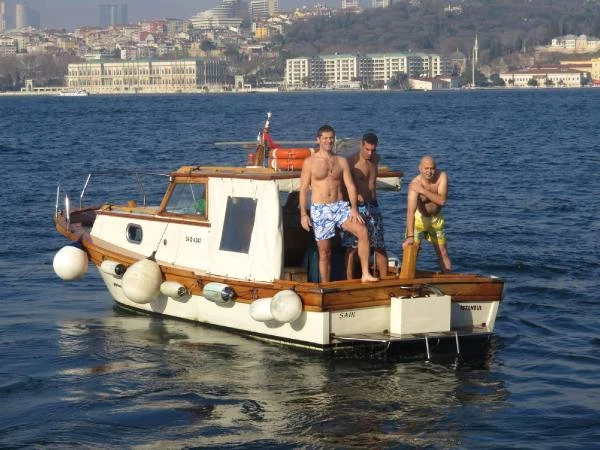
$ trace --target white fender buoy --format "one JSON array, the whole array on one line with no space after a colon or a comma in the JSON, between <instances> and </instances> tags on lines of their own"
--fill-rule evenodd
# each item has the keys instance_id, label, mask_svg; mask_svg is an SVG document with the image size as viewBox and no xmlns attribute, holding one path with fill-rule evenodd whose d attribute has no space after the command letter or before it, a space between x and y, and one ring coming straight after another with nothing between
<instances>
[{"instance_id":1,"label":"white fender buoy","mask_svg":"<svg viewBox=\"0 0 600 450\"><path fill-rule=\"evenodd\" d=\"M123 292L128 299L134 302L142 304L148 303L155 299L158 295L160 290L160 286L162 282L162 274L158 265L154 259L144 259L136 262L129 267L123 276L122 281L122 286Z\"/></svg>"},{"instance_id":2,"label":"white fender buoy","mask_svg":"<svg viewBox=\"0 0 600 450\"><path fill-rule=\"evenodd\" d=\"M100 264L100 269L105 273L119 277L123 275L127 269L125 265L116 262L111 260L105 260Z\"/></svg>"},{"instance_id":3,"label":"white fender buoy","mask_svg":"<svg viewBox=\"0 0 600 450\"><path fill-rule=\"evenodd\" d=\"M273 315L271 311L271 305L272 297L266 298L261 298L254 301L250 304L250 308L249 310L251 318L257 321L262 322L273 320Z\"/></svg>"},{"instance_id":4,"label":"white fender buoy","mask_svg":"<svg viewBox=\"0 0 600 450\"><path fill-rule=\"evenodd\" d=\"M82 277L87 272L88 266L88 257L86 252L77 244L73 244L65 246L58 251L54 257L53 262L53 267L56 274L62 279L66 281L71 281Z\"/></svg>"},{"instance_id":5,"label":"white fender buoy","mask_svg":"<svg viewBox=\"0 0 600 450\"><path fill-rule=\"evenodd\" d=\"M284 290L277 293L272 299L270 307L273 318L279 322L285 323L292 322L299 318L302 312L303 306L300 298L293 290Z\"/></svg>"},{"instance_id":6,"label":"white fender buoy","mask_svg":"<svg viewBox=\"0 0 600 450\"><path fill-rule=\"evenodd\" d=\"M216 303L227 303L235 299L236 295L234 290L229 286L225 284L216 282L210 282L203 286L203 295L206 299Z\"/></svg>"},{"instance_id":7,"label":"white fender buoy","mask_svg":"<svg viewBox=\"0 0 600 450\"><path fill-rule=\"evenodd\" d=\"M189 293L187 289L181 283L174 281L163 281L160 286L160 292L164 295L175 299L179 299L183 297Z\"/></svg>"}]
</instances>

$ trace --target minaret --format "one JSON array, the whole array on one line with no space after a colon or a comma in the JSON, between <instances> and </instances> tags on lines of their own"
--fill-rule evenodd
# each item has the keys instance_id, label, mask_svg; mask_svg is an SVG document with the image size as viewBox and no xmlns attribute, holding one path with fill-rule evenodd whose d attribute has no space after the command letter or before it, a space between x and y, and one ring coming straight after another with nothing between
<instances>
[{"instance_id":1,"label":"minaret","mask_svg":"<svg viewBox=\"0 0 600 450\"><path fill-rule=\"evenodd\" d=\"M476 33L475 40L472 52L472 87L475 87L475 68L477 63L478 57L478 38Z\"/></svg>"}]
</instances>

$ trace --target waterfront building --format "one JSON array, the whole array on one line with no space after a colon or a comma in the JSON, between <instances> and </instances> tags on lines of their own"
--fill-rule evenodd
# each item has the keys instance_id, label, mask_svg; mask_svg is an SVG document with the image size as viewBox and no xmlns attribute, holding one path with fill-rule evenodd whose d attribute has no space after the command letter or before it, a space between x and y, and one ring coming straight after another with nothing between
<instances>
[{"instance_id":1,"label":"waterfront building","mask_svg":"<svg viewBox=\"0 0 600 450\"><path fill-rule=\"evenodd\" d=\"M585 73L586 77L590 77L592 70L592 59L585 60L560 60L560 67L566 68L579 71Z\"/></svg>"},{"instance_id":2,"label":"waterfront building","mask_svg":"<svg viewBox=\"0 0 600 450\"><path fill-rule=\"evenodd\" d=\"M100 27L106 28L110 26L117 25L128 24L128 12L126 4L100 4L99 7L99 23Z\"/></svg>"},{"instance_id":3,"label":"waterfront building","mask_svg":"<svg viewBox=\"0 0 600 450\"><path fill-rule=\"evenodd\" d=\"M202 89L209 89L223 86L227 80L227 67L225 61L219 60L202 59L192 60L157 61L153 60L141 61L124 60L118 61L91 61L69 64L66 82L69 89L83 89L93 93L138 92L197 92Z\"/></svg>"},{"instance_id":4,"label":"waterfront building","mask_svg":"<svg viewBox=\"0 0 600 450\"><path fill-rule=\"evenodd\" d=\"M457 77L443 76L436 76L438 77L424 78L409 78L409 88L412 90L421 90L425 91L458 88L459 81Z\"/></svg>"},{"instance_id":5,"label":"waterfront building","mask_svg":"<svg viewBox=\"0 0 600 450\"><path fill-rule=\"evenodd\" d=\"M305 57L299 58L291 58L286 60L286 65L284 79L284 84L290 88L297 87L305 87L310 83L311 75L311 66L310 59Z\"/></svg>"},{"instance_id":6,"label":"waterfront building","mask_svg":"<svg viewBox=\"0 0 600 450\"><path fill-rule=\"evenodd\" d=\"M414 78L424 78L452 74L452 66L449 58L434 54L406 52L406 53L350 54L319 55L311 58L296 58L287 60L284 83L289 88L296 88L306 86L316 87L333 86L358 81L365 87L384 87L397 73L405 73Z\"/></svg>"},{"instance_id":7,"label":"waterfront building","mask_svg":"<svg viewBox=\"0 0 600 450\"><path fill-rule=\"evenodd\" d=\"M321 55L323 66L322 73L324 78L321 80L331 86L335 86L339 84L347 84L348 82L357 80L359 75L358 67L358 59L356 55L348 54L335 54L333 55Z\"/></svg>"},{"instance_id":8,"label":"waterfront building","mask_svg":"<svg viewBox=\"0 0 600 450\"><path fill-rule=\"evenodd\" d=\"M361 79L366 87L373 85L377 87L382 87L389 82L392 77L398 73L408 73L408 55L404 53L382 53L378 54L369 54L368 57L364 58L361 65Z\"/></svg>"},{"instance_id":9,"label":"waterfront building","mask_svg":"<svg viewBox=\"0 0 600 450\"><path fill-rule=\"evenodd\" d=\"M596 84L600 84L600 58L592 58L591 61L592 68L591 69L591 78L593 83Z\"/></svg>"},{"instance_id":10,"label":"waterfront building","mask_svg":"<svg viewBox=\"0 0 600 450\"><path fill-rule=\"evenodd\" d=\"M542 86L565 87L581 87L584 80L584 73L577 70L557 67L557 68L549 67L545 68L524 69L512 72L502 73L499 74L500 78L504 81L507 87L530 87L533 85Z\"/></svg>"}]
</instances>

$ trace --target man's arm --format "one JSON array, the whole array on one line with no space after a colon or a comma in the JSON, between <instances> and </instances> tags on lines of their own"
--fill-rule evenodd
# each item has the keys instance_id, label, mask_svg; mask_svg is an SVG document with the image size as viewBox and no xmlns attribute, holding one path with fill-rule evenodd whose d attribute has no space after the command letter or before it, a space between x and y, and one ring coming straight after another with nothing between
<instances>
[{"instance_id":1,"label":"man's arm","mask_svg":"<svg viewBox=\"0 0 600 450\"><path fill-rule=\"evenodd\" d=\"M304 161L301 173L299 194L300 220L301 225L304 230L309 231L311 224L310 218L308 214L308 206L307 202L308 192L310 186L311 174L311 156Z\"/></svg>"},{"instance_id":2,"label":"man's arm","mask_svg":"<svg viewBox=\"0 0 600 450\"><path fill-rule=\"evenodd\" d=\"M412 244L414 241L415 215L419 193L415 190L409 188L407 199L406 232L406 236L403 242L403 249L405 245ZM416 178L411 182L411 186L417 180Z\"/></svg>"},{"instance_id":3,"label":"man's arm","mask_svg":"<svg viewBox=\"0 0 600 450\"><path fill-rule=\"evenodd\" d=\"M369 166L368 188L370 192L370 197L373 201L376 200L376 181L378 173L379 156L375 154L375 158Z\"/></svg>"},{"instance_id":4,"label":"man's arm","mask_svg":"<svg viewBox=\"0 0 600 450\"><path fill-rule=\"evenodd\" d=\"M415 191L416 193L424 195L427 199L441 207L442 207L446 204L448 191L448 180L446 172L440 172L437 188L437 192L432 192L428 190L423 187L418 179L414 179L410 184L409 191Z\"/></svg>"}]
</instances>

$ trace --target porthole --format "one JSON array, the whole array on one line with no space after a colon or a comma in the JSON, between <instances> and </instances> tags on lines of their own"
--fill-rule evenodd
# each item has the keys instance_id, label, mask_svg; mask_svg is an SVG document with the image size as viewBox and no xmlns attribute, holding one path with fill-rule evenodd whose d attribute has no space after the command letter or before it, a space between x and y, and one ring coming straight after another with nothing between
<instances>
[{"instance_id":1,"label":"porthole","mask_svg":"<svg viewBox=\"0 0 600 450\"><path fill-rule=\"evenodd\" d=\"M140 225L134 224L128 224L127 227L126 231L126 235L127 241L134 243L139 244L142 242L143 235L142 228Z\"/></svg>"}]
</instances>

